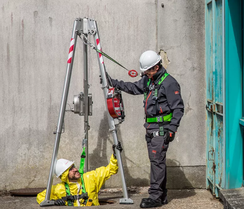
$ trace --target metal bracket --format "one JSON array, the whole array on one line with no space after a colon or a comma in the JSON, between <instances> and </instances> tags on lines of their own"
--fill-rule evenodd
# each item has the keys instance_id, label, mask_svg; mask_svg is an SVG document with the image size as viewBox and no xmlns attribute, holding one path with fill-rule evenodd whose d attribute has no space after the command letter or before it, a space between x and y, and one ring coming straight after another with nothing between
<instances>
[{"instance_id":1,"label":"metal bracket","mask_svg":"<svg viewBox=\"0 0 244 209\"><path fill-rule=\"evenodd\" d=\"M206 110L210 112L218 115L223 116L223 104L218 102L214 103L213 102L212 100L208 100L206 106Z\"/></svg>"},{"instance_id":2,"label":"metal bracket","mask_svg":"<svg viewBox=\"0 0 244 209\"><path fill-rule=\"evenodd\" d=\"M208 160L210 161L214 161L215 157L215 153L213 149L212 147L212 149L208 151Z\"/></svg>"},{"instance_id":3,"label":"metal bracket","mask_svg":"<svg viewBox=\"0 0 244 209\"><path fill-rule=\"evenodd\" d=\"M223 116L223 104L221 103L216 102L215 104L216 108L215 109L215 113L221 116Z\"/></svg>"},{"instance_id":4,"label":"metal bracket","mask_svg":"<svg viewBox=\"0 0 244 209\"><path fill-rule=\"evenodd\" d=\"M208 112L213 112L213 105L212 100L208 100L206 106L206 110L210 111Z\"/></svg>"},{"instance_id":5,"label":"metal bracket","mask_svg":"<svg viewBox=\"0 0 244 209\"><path fill-rule=\"evenodd\" d=\"M82 18L84 19L79 18L77 19L80 23L79 29L75 32L77 32L77 35L85 34L86 35L90 34L91 35L95 35L93 34L97 33L96 24L95 25L95 20L94 20L87 18Z\"/></svg>"},{"instance_id":6,"label":"metal bracket","mask_svg":"<svg viewBox=\"0 0 244 209\"><path fill-rule=\"evenodd\" d=\"M161 118L163 118L161 116L157 116L157 122L163 122Z\"/></svg>"}]
</instances>

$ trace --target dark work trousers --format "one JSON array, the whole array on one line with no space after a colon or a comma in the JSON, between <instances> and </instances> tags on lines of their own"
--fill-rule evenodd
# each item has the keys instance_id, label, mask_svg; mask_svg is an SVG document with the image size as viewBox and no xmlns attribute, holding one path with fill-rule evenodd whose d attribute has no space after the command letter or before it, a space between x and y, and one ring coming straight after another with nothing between
<instances>
[{"instance_id":1,"label":"dark work trousers","mask_svg":"<svg viewBox=\"0 0 244 209\"><path fill-rule=\"evenodd\" d=\"M166 183L167 179L166 174L166 153L169 145L165 143L165 136L153 136L153 132L158 131L160 131L158 129L155 129L151 130L147 130L146 135L146 137L148 152L149 157L151 166L150 175L150 187L148 191L149 193L149 198L156 200L159 199L163 199L167 196Z\"/></svg>"}]
</instances>

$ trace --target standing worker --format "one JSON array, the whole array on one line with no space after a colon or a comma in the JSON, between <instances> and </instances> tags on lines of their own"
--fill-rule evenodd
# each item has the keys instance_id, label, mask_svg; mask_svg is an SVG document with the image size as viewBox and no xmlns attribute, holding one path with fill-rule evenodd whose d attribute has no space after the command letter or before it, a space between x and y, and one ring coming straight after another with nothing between
<instances>
[{"instance_id":1,"label":"standing worker","mask_svg":"<svg viewBox=\"0 0 244 209\"><path fill-rule=\"evenodd\" d=\"M146 136L145 136L147 143L148 153L151 165L150 179L149 198L143 198L140 205L141 208L146 208L157 207L167 203L166 174L166 152L169 146L169 142L173 141L178 127L179 127L181 119L184 113L184 104L181 95L180 85L172 76L167 73L165 68L161 65L161 56L155 52L150 50L144 52L140 57L140 69L143 74L142 78L138 81L134 82L126 82L113 79L108 76L113 86L114 87L127 93L134 95L144 94L145 123L144 126L146 129Z\"/></svg>"}]
</instances>

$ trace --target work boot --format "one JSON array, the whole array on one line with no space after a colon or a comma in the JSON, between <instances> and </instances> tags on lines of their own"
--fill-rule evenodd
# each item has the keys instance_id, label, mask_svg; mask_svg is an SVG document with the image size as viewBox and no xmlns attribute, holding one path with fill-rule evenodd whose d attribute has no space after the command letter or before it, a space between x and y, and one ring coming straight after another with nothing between
<instances>
[{"instance_id":1,"label":"work boot","mask_svg":"<svg viewBox=\"0 0 244 209\"><path fill-rule=\"evenodd\" d=\"M161 198L161 201L163 205L166 204L168 204L167 197L167 189L164 189L163 192L163 194Z\"/></svg>"},{"instance_id":2,"label":"work boot","mask_svg":"<svg viewBox=\"0 0 244 209\"><path fill-rule=\"evenodd\" d=\"M161 201L162 205L168 204L167 197L167 196L163 198L161 198ZM141 203L144 202L148 201L149 198L143 198L141 201Z\"/></svg>"},{"instance_id":3,"label":"work boot","mask_svg":"<svg viewBox=\"0 0 244 209\"><path fill-rule=\"evenodd\" d=\"M165 199L161 199L162 206L163 205L168 204L167 197L163 198Z\"/></svg>"},{"instance_id":4,"label":"work boot","mask_svg":"<svg viewBox=\"0 0 244 209\"><path fill-rule=\"evenodd\" d=\"M150 198L142 198L141 203L144 202L145 202Z\"/></svg>"},{"instance_id":5,"label":"work boot","mask_svg":"<svg viewBox=\"0 0 244 209\"><path fill-rule=\"evenodd\" d=\"M154 200L150 198L143 198L140 205L141 208L149 208L158 207L162 206L162 204L161 200Z\"/></svg>"}]
</instances>

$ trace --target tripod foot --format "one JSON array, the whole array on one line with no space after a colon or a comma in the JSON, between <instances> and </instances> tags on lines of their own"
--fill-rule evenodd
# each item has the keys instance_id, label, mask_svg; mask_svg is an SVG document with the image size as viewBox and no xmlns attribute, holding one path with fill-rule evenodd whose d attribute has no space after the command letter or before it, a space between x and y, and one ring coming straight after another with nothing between
<instances>
[{"instance_id":1,"label":"tripod foot","mask_svg":"<svg viewBox=\"0 0 244 209\"><path fill-rule=\"evenodd\" d=\"M50 206L54 206L55 205L53 200L44 200L44 201L40 203L40 207Z\"/></svg>"},{"instance_id":2,"label":"tripod foot","mask_svg":"<svg viewBox=\"0 0 244 209\"><path fill-rule=\"evenodd\" d=\"M133 204L134 203L132 199L128 198L123 198L121 199L120 200L120 204Z\"/></svg>"}]
</instances>

